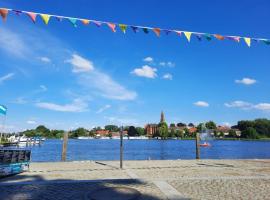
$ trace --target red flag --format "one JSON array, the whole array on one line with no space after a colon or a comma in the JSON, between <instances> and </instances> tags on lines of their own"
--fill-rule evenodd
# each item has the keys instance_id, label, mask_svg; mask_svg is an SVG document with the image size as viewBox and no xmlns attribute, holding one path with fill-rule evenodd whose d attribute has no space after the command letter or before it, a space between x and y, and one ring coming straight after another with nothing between
<instances>
[{"instance_id":1,"label":"red flag","mask_svg":"<svg viewBox=\"0 0 270 200\"><path fill-rule=\"evenodd\" d=\"M37 22L36 21L36 18L37 14L32 12L27 12L26 14L30 17L33 23Z\"/></svg>"},{"instance_id":2,"label":"red flag","mask_svg":"<svg viewBox=\"0 0 270 200\"><path fill-rule=\"evenodd\" d=\"M116 25L112 23L107 23L108 27L114 32L116 32Z\"/></svg>"},{"instance_id":3,"label":"red flag","mask_svg":"<svg viewBox=\"0 0 270 200\"><path fill-rule=\"evenodd\" d=\"M5 22L8 14L8 10L3 8L0 9L0 14L2 17Z\"/></svg>"},{"instance_id":4,"label":"red flag","mask_svg":"<svg viewBox=\"0 0 270 200\"><path fill-rule=\"evenodd\" d=\"M161 30L158 28L153 28L153 31L159 38Z\"/></svg>"}]
</instances>

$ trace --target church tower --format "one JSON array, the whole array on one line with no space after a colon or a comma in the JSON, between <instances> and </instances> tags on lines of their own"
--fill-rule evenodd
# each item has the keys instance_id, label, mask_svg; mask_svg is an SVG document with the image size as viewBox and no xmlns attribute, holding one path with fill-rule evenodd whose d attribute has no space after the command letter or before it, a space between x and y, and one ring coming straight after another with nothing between
<instances>
[{"instance_id":1,"label":"church tower","mask_svg":"<svg viewBox=\"0 0 270 200\"><path fill-rule=\"evenodd\" d=\"M160 123L166 122L165 121L164 112L162 110L161 114Z\"/></svg>"}]
</instances>

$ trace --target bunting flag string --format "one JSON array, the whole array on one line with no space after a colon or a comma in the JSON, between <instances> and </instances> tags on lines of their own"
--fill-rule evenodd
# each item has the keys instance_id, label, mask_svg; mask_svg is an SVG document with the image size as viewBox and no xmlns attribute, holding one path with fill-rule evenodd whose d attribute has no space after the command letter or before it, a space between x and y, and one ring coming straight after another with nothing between
<instances>
[{"instance_id":1,"label":"bunting flag string","mask_svg":"<svg viewBox=\"0 0 270 200\"><path fill-rule=\"evenodd\" d=\"M23 14L29 17L33 23L36 23L37 16L40 16L44 24L48 25L49 21L54 17L58 21L68 20L74 27L77 27L77 23L78 21L85 25L94 24L98 27L102 27L102 24L106 24L110 28L112 32L116 32L117 27L119 27L121 31L125 34L128 27L135 33L137 33L141 30L146 34L148 34L150 30L158 37L160 37L162 32L163 33L168 36L170 33L174 33L181 38L183 32L183 34L190 43L192 37L196 37L200 41L204 40L210 41L214 38L221 41L228 40L233 41L239 43L242 41L250 48L252 43L262 43L270 46L270 39L260 38L255 38L244 36L232 36L216 34L195 32L178 30L166 29L142 26L124 24L122 23L117 23L87 19L72 17L63 16L48 14L34 12L17 10L12 9L8 8L0 8L0 14L3 20L6 21L8 15L12 12L19 16Z\"/></svg>"}]
</instances>

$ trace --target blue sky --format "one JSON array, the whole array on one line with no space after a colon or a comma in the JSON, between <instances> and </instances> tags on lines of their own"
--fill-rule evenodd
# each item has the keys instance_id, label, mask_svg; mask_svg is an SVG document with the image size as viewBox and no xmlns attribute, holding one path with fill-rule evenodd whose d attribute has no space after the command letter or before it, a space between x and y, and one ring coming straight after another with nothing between
<instances>
[{"instance_id":1,"label":"blue sky","mask_svg":"<svg viewBox=\"0 0 270 200\"><path fill-rule=\"evenodd\" d=\"M229 41L197 41L194 37L189 44L184 36L180 37L173 35L156 37L154 33L145 34L141 31L135 35L130 29L124 35L118 28L116 33L112 33L106 25L98 28L93 25L86 26L80 25L75 29L68 21L61 22L51 19L47 27L39 17L34 25L27 16L16 16L10 13L6 23L0 21L0 56L1 60L0 81L1 96L0 103L8 107L6 130L16 131L28 128L33 128L40 124L44 124L50 128L72 129L82 126L88 128L109 124L142 126L147 123L158 122L161 110L165 112L166 122L191 122L196 123L213 120L220 124L234 124L239 120L270 116L269 46L262 44L254 44L249 49L243 41L239 44ZM7 7L15 9L108 21L130 24L183 30L255 37L270 38L270 29L267 25L270 17L269 8L270 4L268 0L254 1L214 1L206 0L202 2L169 0L165 1L120 1L104 0L92 1L80 0L72 1L48 0L43 2L10 0L0 2L0 7Z\"/></svg>"}]
</instances>

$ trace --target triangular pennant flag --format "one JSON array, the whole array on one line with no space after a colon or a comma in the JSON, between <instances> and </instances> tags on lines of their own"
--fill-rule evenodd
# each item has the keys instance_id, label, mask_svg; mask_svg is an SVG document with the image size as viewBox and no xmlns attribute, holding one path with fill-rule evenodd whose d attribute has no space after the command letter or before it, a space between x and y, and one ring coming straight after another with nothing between
<instances>
[{"instance_id":1,"label":"triangular pennant flag","mask_svg":"<svg viewBox=\"0 0 270 200\"><path fill-rule=\"evenodd\" d=\"M81 21L84 25L88 25L90 22L90 20L84 19L81 20Z\"/></svg>"},{"instance_id":2,"label":"triangular pennant flag","mask_svg":"<svg viewBox=\"0 0 270 200\"><path fill-rule=\"evenodd\" d=\"M154 28L152 29L155 34L159 37L160 36L160 32L161 32L160 28Z\"/></svg>"},{"instance_id":3,"label":"triangular pennant flag","mask_svg":"<svg viewBox=\"0 0 270 200\"><path fill-rule=\"evenodd\" d=\"M139 32L139 28L135 26L130 26L134 32L135 33Z\"/></svg>"},{"instance_id":4,"label":"triangular pennant flag","mask_svg":"<svg viewBox=\"0 0 270 200\"><path fill-rule=\"evenodd\" d=\"M127 25L123 24L119 24L119 26L122 32L125 33L126 33Z\"/></svg>"},{"instance_id":5,"label":"triangular pennant flag","mask_svg":"<svg viewBox=\"0 0 270 200\"><path fill-rule=\"evenodd\" d=\"M214 35L216 39L217 38L219 40L224 40L225 38L225 37L221 35L216 34Z\"/></svg>"},{"instance_id":6,"label":"triangular pennant flag","mask_svg":"<svg viewBox=\"0 0 270 200\"><path fill-rule=\"evenodd\" d=\"M107 23L108 27L114 32L116 32L116 25L112 23Z\"/></svg>"},{"instance_id":7,"label":"triangular pennant flag","mask_svg":"<svg viewBox=\"0 0 270 200\"><path fill-rule=\"evenodd\" d=\"M181 36L182 35L182 31L175 31L178 36Z\"/></svg>"},{"instance_id":8,"label":"triangular pennant flag","mask_svg":"<svg viewBox=\"0 0 270 200\"><path fill-rule=\"evenodd\" d=\"M56 16L56 18L60 23L63 19L64 18L60 16Z\"/></svg>"},{"instance_id":9,"label":"triangular pennant flag","mask_svg":"<svg viewBox=\"0 0 270 200\"><path fill-rule=\"evenodd\" d=\"M209 41L213 40L212 39L212 36L209 34L204 34L205 38Z\"/></svg>"},{"instance_id":10,"label":"triangular pennant flag","mask_svg":"<svg viewBox=\"0 0 270 200\"><path fill-rule=\"evenodd\" d=\"M188 41L189 43L191 39L192 32L184 32L184 34L186 37Z\"/></svg>"},{"instance_id":11,"label":"triangular pennant flag","mask_svg":"<svg viewBox=\"0 0 270 200\"><path fill-rule=\"evenodd\" d=\"M236 36L230 36L232 37L227 37L230 39L236 42L240 42L240 37Z\"/></svg>"},{"instance_id":12,"label":"triangular pennant flag","mask_svg":"<svg viewBox=\"0 0 270 200\"><path fill-rule=\"evenodd\" d=\"M98 27L100 27L102 24L102 22L96 21L91 21Z\"/></svg>"},{"instance_id":13,"label":"triangular pennant flag","mask_svg":"<svg viewBox=\"0 0 270 200\"><path fill-rule=\"evenodd\" d=\"M167 35L173 31L170 30L164 30L165 34Z\"/></svg>"},{"instance_id":14,"label":"triangular pennant flag","mask_svg":"<svg viewBox=\"0 0 270 200\"><path fill-rule=\"evenodd\" d=\"M266 45L270 45L270 40L268 40L264 39L263 41Z\"/></svg>"},{"instance_id":15,"label":"triangular pennant flag","mask_svg":"<svg viewBox=\"0 0 270 200\"><path fill-rule=\"evenodd\" d=\"M148 28L143 28L144 33L148 34L149 32Z\"/></svg>"},{"instance_id":16,"label":"triangular pennant flag","mask_svg":"<svg viewBox=\"0 0 270 200\"><path fill-rule=\"evenodd\" d=\"M251 38L249 38L245 37L244 40L249 47L251 46Z\"/></svg>"},{"instance_id":17,"label":"triangular pennant flag","mask_svg":"<svg viewBox=\"0 0 270 200\"><path fill-rule=\"evenodd\" d=\"M200 34L196 34L198 33L194 34L200 42L201 40L202 42L202 35Z\"/></svg>"},{"instance_id":18,"label":"triangular pennant flag","mask_svg":"<svg viewBox=\"0 0 270 200\"><path fill-rule=\"evenodd\" d=\"M6 21L7 16L9 11L7 9L1 8L0 10L0 14L4 21Z\"/></svg>"},{"instance_id":19,"label":"triangular pennant flag","mask_svg":"<svg viewBox=\"0 0 270 200\"><path fill-rule=\"evenodd\" d=\"M76 25L77 19L75 18L68 18L68 20L72 23L74 27L77 27L77 23Z\"/></svg>"},{"instance_id":20,"label":"triangular pennant flag","mask_svg":"<svg viewBox=\"0 0 270 200\"><path fill-rule=\"evenodd\" d=\"M26 14L29 16L33 23L37 22L36 21L36 18L37 14L32 12L27 12Z\"/></svg>"},{"instance_id":21,"label":"triangular pennant flag","mask_svg":"<svg viewBox=\"0 0 270 200\"><path fill-rule=\"evenodd\" d=\"M16 15L18 15L22 14L22 11L17 10L13 10L11 11L15 12Z\"/></svg>"},{"instance_id":22,"label":"triangular pennant flag","mask_svg":"<svg viewBox=\"0 0 270 200\"><path fill-rule=\"evenodd\" d=\"M51 16L47 14L40 14L41 17L44 23L47 25L49 21Z\"/></svg>"},{"instance_id":23,"label":"triangular pennant flag","mask_svg":"<svg viewBox=\"0 0 270 200\"><path fill-rule=\"evenodd\" d=\"M251 41L253 41L257 43L261 42L259 41L261 40L253 38Z\"/></svg>"}]
</instances>

